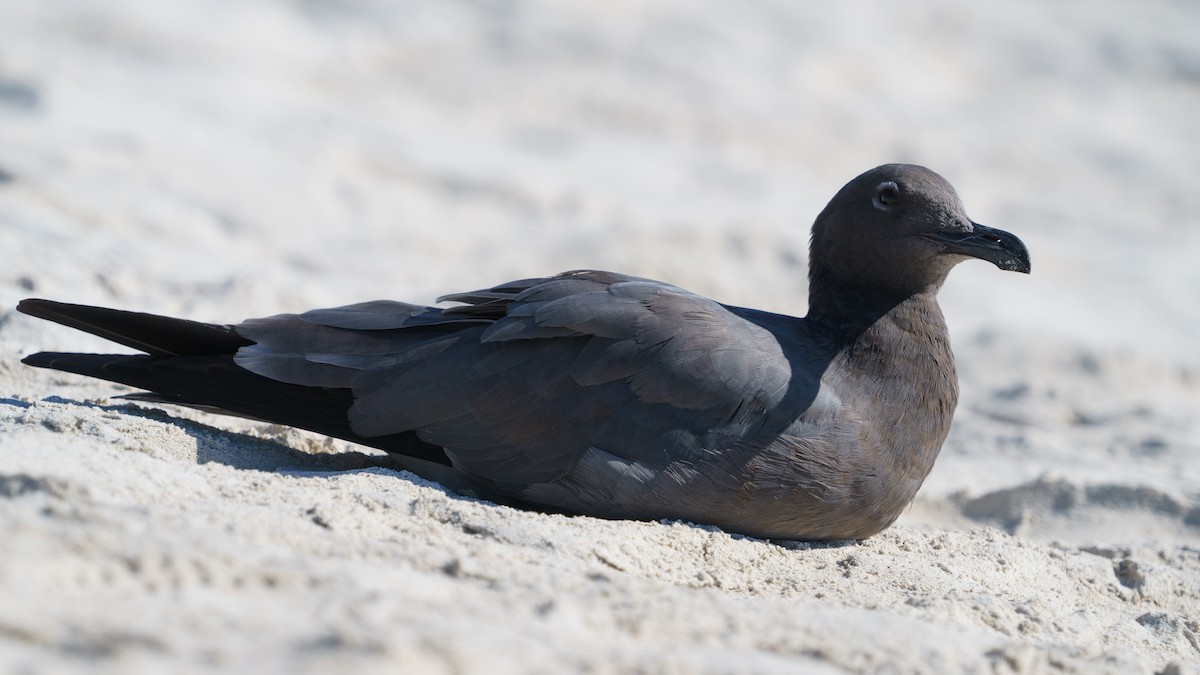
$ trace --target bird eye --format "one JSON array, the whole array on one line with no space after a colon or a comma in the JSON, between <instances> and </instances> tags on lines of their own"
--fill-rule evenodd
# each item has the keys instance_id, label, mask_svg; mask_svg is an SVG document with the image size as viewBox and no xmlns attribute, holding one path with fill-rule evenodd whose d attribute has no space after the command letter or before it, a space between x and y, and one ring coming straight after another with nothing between
<instances>
[{"instance_id":1,"label":"bird eye","mask_svg":"<svg viewBox=\"0 0 1200 675\"><path fill-rule=\"evenodd\" d=\"M887 181L878 186L874 200L875 207L884 210L888 210L888 207L898 203L900 196L899 189L895 182Z\"/></svg>"}]
</instances>

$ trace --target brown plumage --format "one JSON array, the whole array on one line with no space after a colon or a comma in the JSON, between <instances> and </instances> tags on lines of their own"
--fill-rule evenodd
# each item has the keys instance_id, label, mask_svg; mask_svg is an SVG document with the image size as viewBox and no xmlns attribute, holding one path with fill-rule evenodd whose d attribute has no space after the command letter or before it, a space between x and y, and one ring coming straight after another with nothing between
<instances>
[{"instance_id":1,"label":"brown plumage","mask_svg":"<svg viewBox=\"0 0 1200 675\"><path fill-rule=\"evenodd\" d=\"M838 192L813 225L808 316L802 319L720 304L668 284L608 272L576 271L445 297L462 304L443 309L385 301L251 320L233 327L38 300L22 301L21 311L100 335L145 352L140 356L37 353L24 362L112 380L150 391L145 399L212 408L318 431L419 460L413 467L447 481L465 481L486 494L569 512L615 518L684 519L761 537L800 539L865 538L890 525L917 492L947 435L958 395L953 360L936 294L953 265L974 256L1005 270L1029 272L1029 253L1017 237L968 220L952 187L933 171L912 165L884 165L860 175Z\"/></svg>"}]
</instances>

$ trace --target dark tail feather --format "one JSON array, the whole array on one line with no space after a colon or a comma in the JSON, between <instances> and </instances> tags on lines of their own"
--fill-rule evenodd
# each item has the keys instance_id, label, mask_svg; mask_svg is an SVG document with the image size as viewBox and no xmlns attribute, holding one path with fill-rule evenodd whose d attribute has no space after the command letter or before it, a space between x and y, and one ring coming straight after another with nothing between
<instances>
[{"instance_id":1,"label":"dark tail feather","mask_svg":"<svg viewBox=\"0 0 1200 675\"><path fill-rule=\"evenodd\" d=\"M17 304L18 311L96 335L114 342L158 357L191 356L234 353L238 348L254 343L238 334L230 327L149 314L58 302L40 299L26 299Z\"/></svg>"},{"instance_id":2,"label":"dark tail feather","mask_svg":"<svg viewBox=\"0 0 1200 675\"><path fill-rule=\"evenodd\" d=\"M235 365L231 354L166 357L139 355L109 355L41 352L24 357L23 363L107 380L154 392L165 402L213 407L253 418L309 430L390 452L448 465L449 461L440 447L426 444L410 432L374 437L359 436L351 428L346 415L354 399L349 390L292 385L256 375Z\"/></svg>"}]
</instances>

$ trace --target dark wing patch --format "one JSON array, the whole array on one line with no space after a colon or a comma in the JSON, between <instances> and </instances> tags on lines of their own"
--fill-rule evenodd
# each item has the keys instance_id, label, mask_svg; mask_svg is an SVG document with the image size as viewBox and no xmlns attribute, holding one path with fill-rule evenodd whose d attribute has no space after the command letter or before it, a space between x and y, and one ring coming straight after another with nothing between
<instances>
[{"instance_id":1,"label":"dark wing patch","mask_svg":"<svg viewBox=\"0 0 1200 675\"><path fill-rule=\"evenodd\" d=\"M576 271L545 279L529 279L443 298L466 304L442 309L382 301L248 321L236 330L257 344L239 349L236 364L260 375L297 385L351 388L355 398L348 415L353 432L370 438L412 432L424 442L443 447L457 469L476 478L510 486L553 480L570 472L589 447L660 466L723 446L762 424L763 412L784 401L790 378L790 367L774 334L716 303L668 284L606 272Z\"/></svg>"},{"instance_id":2,"label":"dark wing patch","mask_svg":"<svg viewBox=\"0 0 1200 675\"><path fill-rule=\"evenodd\" d=\"M536 283L527 282L452 297L505 308L505 313L482 331L472 327L421 346L432 351L423 358L366 368L350 383L357 397L349 416L355 430L367 436L413 429L424 442L444 446L459 470L497 482L515 484L552 480L570 471L588 447L601 447L620 456L681 457L713 447L759 422L749 414L781 403L788 386L791 371L773 334L733 314L719 304L666 284L610 274L577 272Z\"/></svg>"}]
</instances>

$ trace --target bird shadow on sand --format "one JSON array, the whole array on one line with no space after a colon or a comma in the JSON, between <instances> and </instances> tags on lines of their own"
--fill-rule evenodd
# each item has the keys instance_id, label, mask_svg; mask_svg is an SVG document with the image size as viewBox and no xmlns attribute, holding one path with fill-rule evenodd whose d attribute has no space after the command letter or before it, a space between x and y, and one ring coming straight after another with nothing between
<instances>
[{"instance_id":1,"label":"bird shadow on sand","mask_svg":"<svg viewBox=\"0 0 1200 675\"><path fill-rule=\"evenodd\" d=\"M0 405L6 405L22 409L27 409L33 406L32 402L6 397L0 397Z\"/></svg>"},{"instance_id":2,"label":"bird shadow on sand","mask_svg":"<svg viewBox=\"0 0 1200 675\"><path fill-rule=\"evenodd\" d=\"M173 415L159 408L140 406L132 403L104 404L55 396L42 398L40 403L77 407L112 414L145 419L173 426L196 440L196 462L200 464L213 462L244 470L295 472L327 472L332 473L368 469L387 469L399 472L405 469L387 456L354 451L321 453L311 453L295 449L280 441L213 426L197 421ZM38 404L9 398L1 398L0 404L29 409Z\"/></svg>"}]
</instances>

